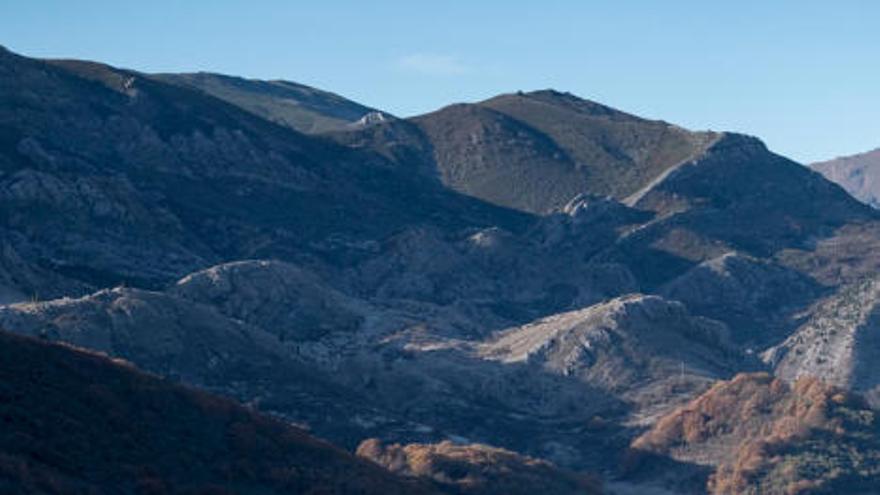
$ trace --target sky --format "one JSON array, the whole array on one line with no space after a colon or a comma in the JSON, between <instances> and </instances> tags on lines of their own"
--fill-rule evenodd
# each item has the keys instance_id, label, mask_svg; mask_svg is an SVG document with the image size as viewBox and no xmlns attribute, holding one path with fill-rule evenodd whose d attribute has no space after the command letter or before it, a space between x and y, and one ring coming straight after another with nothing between
<instances>
[{"instance_id":1,"label":"sky","mask_svg":"<svg viewBox=\"0 0 880 495\"><path fill-rule=\"evenodd\" d=\"M147 72L210 71L263 79L286 79L318 87L402 117L424 113L452 103L478 101L500 93L555 88L648 118L665 120L691 129L742 132L762 138L773 150L805 163L880 148L880 3L875 0L776 0L727 2L680 0L552 1L410 1L152 0L0 0L0 45L27 56L89 59Z\"/></svg>"}]
</instances>

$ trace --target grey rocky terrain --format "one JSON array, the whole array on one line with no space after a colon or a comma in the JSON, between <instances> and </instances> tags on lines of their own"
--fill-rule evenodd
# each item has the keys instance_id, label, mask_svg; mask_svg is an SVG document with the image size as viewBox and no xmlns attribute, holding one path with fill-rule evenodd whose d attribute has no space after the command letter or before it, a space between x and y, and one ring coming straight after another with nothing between
<instances>
[{"instance_id":1,"label":"grey rocky terrain","mask_svg":"<svg viewBox=\"0 0 880 495\"><path fill-rule=\"evenodd\" d=\"M843 287L839 291L820 301L810 312L809 320L791 334L785 341L767 350L763 356L764 360L773 367L777 376L791 381L804 376L818 376L835 385L875 395L880 388L880 331L878 327L878 311L880 300L880 282L875 278L868 278Z\"/></svg>"}]
</instances>

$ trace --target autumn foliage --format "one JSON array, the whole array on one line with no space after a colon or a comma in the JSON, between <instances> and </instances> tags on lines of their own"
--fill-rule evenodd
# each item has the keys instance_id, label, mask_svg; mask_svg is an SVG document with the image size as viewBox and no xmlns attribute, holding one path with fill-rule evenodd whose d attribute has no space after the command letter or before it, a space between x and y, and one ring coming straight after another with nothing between
<instances>
[{"instance_id":1,"label":"autumn foliage","mask_svg":"<svg viewBox=\"0 0 880 495\"><path fill-rule=\"evenodd\" d=\"M393 472L406 476L430 480L454 492L469 495L528 495L539 493L546 495L589 495L601 493L601 483L596 477L569 472L561 469L546 461L524 456L507 450L479 444L458 445L448 441L432 444L384 444L375 438L362 442L357 451L358 455L376 462Z\"/></svg>"},{"instance_id":2,"label":"autumn foliage","mask_svg":"<svg viewBox=\"0 0 880 495\"><path fill-rule=\"evenodd\" d=\"M880 445L875 414L861 398L809 377L802 378L791 385L763 373L739 375L730 381L719 383L690 403L658 421L654 427L633 442L632 447L636 458L652 455L702 454L704 458L716 458L716 470L709 482L708 490L715 495L840 493L872 486L880 480Z\"/></svg>"}]
</instances>

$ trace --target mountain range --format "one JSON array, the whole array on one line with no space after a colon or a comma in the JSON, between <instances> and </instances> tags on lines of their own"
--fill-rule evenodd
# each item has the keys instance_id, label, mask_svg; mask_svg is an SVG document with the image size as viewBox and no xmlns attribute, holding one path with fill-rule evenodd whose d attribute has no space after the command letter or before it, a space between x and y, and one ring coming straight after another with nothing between
<instances>
[{"instance_id":1,"label":"mountain range","mask_svg":"<svg viewBox=\"0 0 880 495\"><path fill-rule=\"evenodd\" d=\"M14 391L12 404L49 423L69 410L84 438L102 437L94 425L108 414L131 416L128 427L151 423L165 441L143 455L156 457L176 442L194 413L194 402L207 401L254 422L236 441L260 442L260 431L289 431L298 441L265 449L252 442L242 455L255 478L226 478L205 466L201 480L243 493L261 482L269 494L284 480L336 483L329 491L367 493L369 489L459 493L532 493L536 485L551 493L860 493L878 481L874 409L880 397L875 317L880 249L880 214L816 171L774 153L755 137L725 132L695 132L552 90L513 93L403 119L320 90L285 81L256 81L215 74L148 74L85 61L32 59L0 49L0 328L28 339L0 333L18 366L6 372L13 385L30 367L56 359L83 361L84 376L47 377L70 393L53 404ZM122 466L108 461L76 480L53 457L34 468L32 492L68 493L71 486L107 490ZM158 425L134 412L138 394L112 389L123 379L178 397ZM299 440L334 452L322 466L359 465L356 479L316 471L297 456ZM71 409L108 379L107 401L121 402L122 412ZM53 455L16 452L11 439L0 452L9 461L0 482L25 484L20 456ZM785 426L801 417L799 397L808 392L827 414L790 430ZM146 463L144 468L173 494L180 473ZM280 460L313 478L261 476ZM218 428L206 420L198 446L217 449ZM126 445L104 443L95 454L125 462ZM834 477L814 477L823 455L833 460ZM785 434L761 444L763 422ZM45 447L55 454L81 448L71 443ZM59 488L44 488L64 469ZM833 434L852 447L844 456Z\"/></svg>"}]
</instances>

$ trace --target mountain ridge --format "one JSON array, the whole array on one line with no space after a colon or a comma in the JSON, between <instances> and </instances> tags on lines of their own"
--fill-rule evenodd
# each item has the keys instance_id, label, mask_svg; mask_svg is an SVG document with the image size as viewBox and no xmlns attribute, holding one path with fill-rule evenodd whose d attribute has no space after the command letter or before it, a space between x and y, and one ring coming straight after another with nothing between
<instances>
[{"instance_id":1,"label":"mountain ridge","mask_svg":"<svg viewBox=\"0 0 880 495\"><path fill-rule=\"evenodd\" d=\"M337 130L343 130L354 125L361 119L377 110L346 99L334 93L325 92L309 86L285 80L258 80L207 72L194 73L168 73L152 74L151 77L174 84L191 87L233 104L263 118L306 134L316 134Z\"/></svg>"},{"instance_id":2,"label":"mountain ridge","mask_svg":"<svg viewBox=\"0 0 880 495\"><path fill-rule=\"evenodd\" d=\"M871 151L837 158L826 161L813 163L809 166L820 172L830 180L839 184L855 197L875 208L880 208L880 147Z\"/></svg>"}]
</instances>

